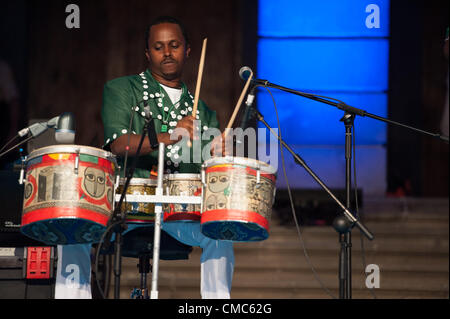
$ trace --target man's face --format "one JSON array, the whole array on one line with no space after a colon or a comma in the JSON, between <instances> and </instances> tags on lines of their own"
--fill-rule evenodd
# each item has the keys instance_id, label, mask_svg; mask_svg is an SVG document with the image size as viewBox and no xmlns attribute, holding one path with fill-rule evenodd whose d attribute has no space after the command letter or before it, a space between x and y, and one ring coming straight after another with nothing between
<instances>
[{"instance_id":1,"label":"man's face","mask_svg":"<svg viewBox=\"0 0 450 319\"><path fill-rule=\"evenodd\" d=\"M191 48L187 47L181 29L177 24L169 23L162 23L151 27L149 35L148 44L149 49L146 51L146 55L149 62L149 67L152 74L156 77L157 81L159 77L169 81L180 78L185 61L189 54Z\"/></svg>"}]
</instances>

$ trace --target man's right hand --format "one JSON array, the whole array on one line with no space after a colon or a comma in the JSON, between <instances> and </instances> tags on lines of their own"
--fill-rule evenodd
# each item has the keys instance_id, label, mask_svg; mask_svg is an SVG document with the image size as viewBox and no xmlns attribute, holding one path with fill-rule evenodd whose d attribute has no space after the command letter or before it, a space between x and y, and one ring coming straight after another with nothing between
<instances>
[{"instance_id":1,"label":"man's right hand","mask_svg":"<svg viewBox=\"0 0 450 319\"><path fill-rule=\"evenodd\" d=\"M124 156L128 149L128 154L133 157L137 152L138 147L142 136L141 134L134 134L130 135L128 134L124 134L116 139L111 145L111 149L112 153L120 156ZM177 142L176 140L170 140L170 133L159 133L157 135L158 143L163 143L167 145L173 144ZM147 135L144 139L141 149L140 155L144 155L154 151L151 147L149 140Z\"/></svg>"},{"instance_id":2,"label":"man's right hand","mask_svg":"<svg viewBox=\"0 0 450 319\"><path fill-rule=\"evenodd\" d=\"M175 129L176 129L180 128L179 133L178 139L173 142L173 143L177 142L183 138L185 135L185 137L189 137L190 141L194 139L194 122L195 118L191 115L188 115L179 120Z\"/></svg>"},{"instance_id":3,"label":"man's right hand","mask_svg":"<svg viewBox=\"0 0 450 319\"><path fill-rule=\"evenodd\" d=\"M157 134L157 138L159 143L163 143L166 145L170 145L176 143L184 137L188 137L191 141L194 136L194 122L195 118L190 115L179 120L175 129L175 130L179 128L181 129L171 134L166 132ZM111 145L111 150L114 154L119 155L125 155L127 149L128 147L128 154L132 156L136 154L138 146L140 141L141 135L131 134L133 135L124 134L115 140ZM140 154L143 155L154 151L151 147L148 138L145 138L142 146Z\"/></svg>"}]
</instances>

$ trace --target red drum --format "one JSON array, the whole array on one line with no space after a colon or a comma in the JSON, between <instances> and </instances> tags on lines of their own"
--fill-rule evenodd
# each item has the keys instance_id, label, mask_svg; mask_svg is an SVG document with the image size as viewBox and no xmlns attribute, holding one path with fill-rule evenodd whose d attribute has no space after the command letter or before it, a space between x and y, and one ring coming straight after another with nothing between
<instances>
[{"instance_id":1,"label":"red drum","mask_svg":"<svg viewBox=\"0 0 450 319\"><path fill-rule=\"evenodd\" d=\"M269 235L269 225L275 193L276 169L266 163L253 159L227 156L223 157L212 158L203 164L202 173L205 178L203 188L201 223L201 230L204 235L213 239L243 242L252 241L259 241L267 239Z\"/></svg>"},{"instance_id":2,"label":"red drum","mask_svg":"<svg viewBox=\"0 0 450 319\"><path fill-rule=\"evenodd\" d=\"M201 196L202 192L202 186L200 174L191 174L182 173L178 174L173 174L165 175L164 180L164 189L166 195L177 196ZM187 204L163 204L164 218L164 222L182 221L185 222L200 222L200 215L201 205Z\"/></svg>"},{"instance_id":3,"label":"red drum","mask_svg":"<svg viewBox=\"0 0 450 319\"><path fill-rule=\"evenodd\" d=\"M135 202L131 202L124 200L123 205L126 211L126 219L127 223L134 224L153 224L155 219L155 203ZM131 178L127 190L126 194L135 195L155 195L157 184L157 179ZM119 182L119 186L117 189L117 194L123 194L123 188L126 182L126 178L121 178Z\"/></svg>"},{"instance_id":4,"label":"red drum","mask_svg":"<svg viewBox=\"0 0 450 319\"><path fill-rule=\"evenodd\" d=\"M21 232L29 237L49 245L86 243L97 242L105 231L107 223L112 213L115 169L117 165L113 154L104 150L86 146L68 145L55 145L37 149L30 153L27 160Z\"/></svg>"}]
</instances>

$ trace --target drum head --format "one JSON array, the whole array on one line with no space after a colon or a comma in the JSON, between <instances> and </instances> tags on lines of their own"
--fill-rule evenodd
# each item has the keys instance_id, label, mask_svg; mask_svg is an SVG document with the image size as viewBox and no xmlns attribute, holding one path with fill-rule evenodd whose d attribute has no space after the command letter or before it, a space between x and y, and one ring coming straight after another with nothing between
<instances>
[{"instance_id":1,"label":"drum head","mask_svg":"<svg viewBox=\"0 0 450 319\"><path fill-rule=\"evenodd\" d=\"M71 154L76 153L94 156L109 160L115 163L116 161L116 156L110 152L100 149L92 147L87 146L75 145L51 145L53 146L48 146L33 150L28 157L29 160L43 155L50 154L70 153Z\"/></svg>"},{"instance_id":2,"label":"drum head","mask_svg":"<svg viewBox=\"0 0 450 319\"><path fill-rule=\"evenodd\" d=\"M276 174L277 169L270 165L264 162L255 159L240 157L224 156L226 157L214 157L204 162L203 166L207 168L210 167L220 165L234 165L248 167L254 169L258 169L262 172L270 174Z\"/></svg>"}]
</instances>

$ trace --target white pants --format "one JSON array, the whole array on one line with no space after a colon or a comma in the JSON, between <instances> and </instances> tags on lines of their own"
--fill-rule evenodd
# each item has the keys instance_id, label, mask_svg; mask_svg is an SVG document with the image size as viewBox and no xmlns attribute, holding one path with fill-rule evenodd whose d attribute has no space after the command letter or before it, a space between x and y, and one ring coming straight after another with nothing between
<instances>
[{"instance_id":1,"label":"white pants","mask_svg":"<svg viewBox=\"0 0 450 319\"><path fill-rule=\"evenodd\" d=\"M192 246L198 246L202 248L201 263L201 295L203 299L229 299L230 295L234 265L234 254L232 242L213 240L203 235L200 230L200 223L169 222L171 223L162 223L162 229L174 238L187 245ZM58 256L57 273L55 289L55 299L81 299L91 298L91 288L90 284L91 270L91 261L90 256L91 244L79 244L75 245L58 245ZM127 232L141 226L129 225Z\"/></svg>"},{"instance_id":2,"label":"white pants","mask_svg":"<svg viewBox=\"0 0 450 319\"><path fill-rule=\"evenodd\" d=\"M77 245L58 245L57 250L58 250L57 273L55 287L55 299L91 299L91 289L90 285L91 277L91 257L90 259L91 244L81 244Z\"/></svg>"}]
</instances>

